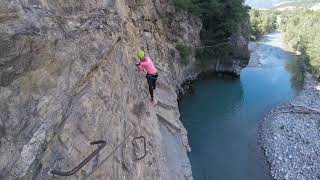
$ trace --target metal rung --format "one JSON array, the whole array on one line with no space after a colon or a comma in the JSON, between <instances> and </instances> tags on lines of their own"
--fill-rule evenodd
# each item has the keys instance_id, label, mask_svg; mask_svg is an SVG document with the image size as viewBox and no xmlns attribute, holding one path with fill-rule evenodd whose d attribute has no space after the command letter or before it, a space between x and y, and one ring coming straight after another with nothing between
<instances>
[{"instance_id":1,"label":"metal rung","mask_svg":"<svg viewBox=\"0 0 320 180\"><path fill-rule=\"evenodd\" d=\"M70 176L76 173L86 164L96 155L98 154L98 152L106 146L106 141L102 140L98 140L100 141L94 141L90 143L90 145L101 144L96 150L92 153L84 160L77 166L73 169L70 171L64 172L62 171L52 170L49 172L53 175L64 176Z\"/></svg>"},{"instance_id":2,"label":"metal rung","mask_svg":"<svg viewBox=\"0 0 320 180\"><path fill-rule=\"evenodd\" d=\"M143 159L146 155L147 154L146 145L146 141L144 136L141 136L134 138L132 141L133 144L135 144L136 140L141 139L143 140L144 148L144 154L140 157L136 157L135 160L139 160ZM134 149L134 154L136 155L137 154L135 148Z\"/></svg>"}]
</instances>

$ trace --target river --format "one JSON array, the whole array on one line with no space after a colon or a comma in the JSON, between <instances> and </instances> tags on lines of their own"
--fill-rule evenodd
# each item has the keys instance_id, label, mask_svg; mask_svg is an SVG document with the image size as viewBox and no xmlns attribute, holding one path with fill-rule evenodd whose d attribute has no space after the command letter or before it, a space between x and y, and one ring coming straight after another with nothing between
<instances>
[{"instance_id":1,"label":"river","mask_svg":"<svg viewBox=\"0 0 320 180\"><path fill-rule=\"evenodd\" d=\"M213 76L194 82L194 93L183 95L180 100L179 107L181 114L181 119L188 132L188 136L192 151L188 155L191 162L194 180L267 180L272 179L269 172L269 166L258 143L258 131L259 121L263 119L265 113L269 111L276 106L290 100L297 95L302 87L303 79L303 74L300 69L297 62L297 57L287 49L280 31L275 31L267 35L257 42L248 67L244 68L241 72L239 79L231 79Z\"/></svg>"}]
</instances>

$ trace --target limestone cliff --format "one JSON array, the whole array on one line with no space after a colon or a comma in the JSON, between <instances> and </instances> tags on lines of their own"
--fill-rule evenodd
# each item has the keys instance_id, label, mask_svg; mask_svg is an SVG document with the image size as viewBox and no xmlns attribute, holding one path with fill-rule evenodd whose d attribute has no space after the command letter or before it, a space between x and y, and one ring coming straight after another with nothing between
<instances>
[{"instance_id":1,"label":"limestone cliff","mask_svg":"<svg viewBox=\"0 0 320 180\"><path fill-rule=\"evenodd\" d=\"M155 179L192 179L190 164L186 152L190 149L187 139L187 133L179 119L179 115L176 91L185 79L194 78L199 71L195 67L194 55L188 66L181 65L179 54L175 47L177 43L185 43L194 47L200 45L201 20L182 12L176 12L172 0L91 0L1 0L0 7L0 179L51 179L50 170L70 171L97 148L90 146L89 142L102 139L107 142L106 147L77 173L67 178L55 176L55 179ZM148 103L148 94L144 74L136 70L133 56L139 47L144 48L147 53L155 62L159 70L159 76L155 95L158 100L158 106L150 107ZM141 155L143 149L132 145L133 138L142 135L147 139L147 156L141 160L135 160L134 149Z\"/></svg>"},{"instance_id":2,"label":"limestone cliff","mask_svg":"<svg viewBox=\"0 0 320 180\"><path fill-rule=\"evenodd\" d=\"M218 72L230 73L235 75L236 76L240 76L240 70L248 65L250 57L250 52L248 48L248 47L250 40L251 33L250 26L250 21L249 17L246 17L239 25L236 32L232 34L229 38L229 42L228 42L231 49L231 53L228 58L222 60L218 60L215 64L213 69Z\"/></svg>"},{"instance_id":3,"label":"limestone cliff","mask_svg":"<svg viewBox=\"0 0 320 180\"><path fill-rule=\"evenodd\" d=\"M188 148L187 133L179 120L176 88L187 76L186 71L192 67L192 62L188 68L179 64L179 54L175 48L175 42L180 41L195 46L199 44L199 34L201 27L199 19L180 13L176 13L172 1L162 0L149 1L135 0L98 0L94 1L78 0L59 0L55 1L43 0L1 0L0 17L0 139L0 179L49 179L53 177L48 173L50 169L66 171L75 167L96 148L89 145L91 141L103 139L107 142L106 147L77 174L66 178L69 179L192 179L190 164L186 154ZM138 47L144 48L159 68L160 76L155 94L159 102L155 108L148 106L148 96L144 74L136 70L133 56ZM145 136L147 143L147 156L139 161L134 160L132 138L141 135ZM62 178L55 176L56 179L66 179Z\"/></svg>"}]
</instances>

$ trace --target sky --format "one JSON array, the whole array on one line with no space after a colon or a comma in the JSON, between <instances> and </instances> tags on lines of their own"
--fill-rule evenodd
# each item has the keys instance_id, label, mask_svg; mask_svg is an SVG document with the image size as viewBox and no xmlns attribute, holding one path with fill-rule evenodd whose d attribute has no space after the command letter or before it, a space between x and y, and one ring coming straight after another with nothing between
<instances>
[{"instance_id":1,"label":"sky","mask_svg":"<svg viewBox=\"0 0 320 180\"><path fill-rule=\"evenodd\" d=\"M270 8L280 3L287 2L291 2L288 0L246 0L245 3L250 6L256 8Z\"/></svg>"}]
</instances>

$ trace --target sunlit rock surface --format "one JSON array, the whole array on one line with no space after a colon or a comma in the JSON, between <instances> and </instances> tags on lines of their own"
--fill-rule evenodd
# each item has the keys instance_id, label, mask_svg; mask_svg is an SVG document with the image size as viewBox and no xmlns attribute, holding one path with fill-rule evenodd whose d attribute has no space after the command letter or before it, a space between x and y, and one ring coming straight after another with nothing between
<instances>
[{"instance_id":1,"label":"sunlit rock surface","mask_svg":"<svg viewBox=\"0 0 320 180\"><path fill-rule=\"evenodd\" d=\"M192 179L190 164L186 152L190 149L187 138L187 133L180 121L176 92L184 80L194 78L199 72L195 65L194 51L188 66L181 65L179 54L175 47L177 43L184 43L194 47L200 45L201 20L183 12L176 12L172 0L100 0L92 1L59 0L55 1L43 0L2 0L0 4L0 179L48 179L52 177L50 170L70 171L97 148L89 142L102 139L107 142L106 147L77 173L67 178L54 176L58 179ZM136 50L140 47L144 49L159 69L159 77L155 94L159 104L155 107L150 107L145 75L136 70L134 56ZM139 155L143 154L143 147L133 148L132 139L139 136L145 136L147 146L147 156L139 161L135 160L134 148ZM246 48L245 43L235 44Z\"/></svg>"},{"instance_id":2,"label":"sunlit rock surface","mask_svg":"<svg viewBox=\"0 0 320 180\"><path fill-rule=\"evenodd\" d=\"M89 146L91 141L103 139L108 143L105 148L76 174L67 178L72 179L86 178L91 179L179 179L192 178L190 164L186 154L188 147L186 132L179 119L176 90L185 78L196 75L191 70L193 63L188 66L180 66L179 55L174 45L178 41L196 46L200 43L199 36L201 25L201 20L182 13L176 13L172 1L117 1L109 0L87 1L45 1L1 1L0 7L0 142L0 179L48 179L52 176L48 172L52 169L64 171L71 170L97 148ZM159 104L156 108L150 107L144 74L136 70L133 55L138 47L144 48L160 69L156 94ZM147 138L147 156L139 161L134 160L132 138L143 135ZM172 144L179 149L178 156L169 155ZM141 147L137 153L143 154ZM157 114L164 120L158 120ZM115 149L121 142L125 143Z\"/></svg>"}]
</instances>

